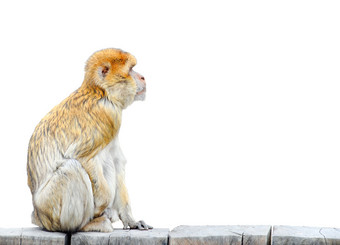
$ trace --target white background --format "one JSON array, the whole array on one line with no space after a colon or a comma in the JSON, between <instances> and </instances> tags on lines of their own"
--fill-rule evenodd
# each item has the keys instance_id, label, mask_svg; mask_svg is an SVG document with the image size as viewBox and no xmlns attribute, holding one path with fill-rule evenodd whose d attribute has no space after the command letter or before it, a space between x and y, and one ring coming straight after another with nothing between
<instances>
[{"instance_id":1,"label":"white background","mask_svg":"<svg viewBox=\"0 0 340 245\"><path fill-rule=\"evenodd\" d=\"M27 145L35 126L48 111L81 85L83 77L85 60L95 51L109 47L120 48L136 56L138 63L135 69L146 77L147 85L147 101L135 103L124 112L120 138L123 150L128 160L126 177L134 216L156 227L174 227L181 224L198 225L278 224L340 227L340 173L338 168L340 161L340 5L338 1L176 1L1 1L0 6L0 76L1 88L0 103L1 109L0 132L0 227L30 227L31 195L27 186L26 163Z\"/></svg>"}]
</instances>

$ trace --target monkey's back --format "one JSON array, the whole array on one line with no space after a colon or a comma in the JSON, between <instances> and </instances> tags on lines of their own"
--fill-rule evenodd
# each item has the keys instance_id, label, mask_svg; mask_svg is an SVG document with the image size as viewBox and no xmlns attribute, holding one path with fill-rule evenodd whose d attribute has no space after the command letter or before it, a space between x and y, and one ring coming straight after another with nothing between
<instances>
[{"instance_id":1,"label":"monkey's back","mask_svg":"<svg viewBox=\"0 0 340 245\"><path fill-rule=\"evenodd\" d=\"M105 91L97 87L81 87L49 112L39 123L36 127L29 142L27 163L28 183L32 193L44 183L58 169L65 159L75 159L81 162L85 162L93 157L111 141L119 129L121 120L121 111L116 109L114 105L107 100Z\"/></svg>"}]
</instances>

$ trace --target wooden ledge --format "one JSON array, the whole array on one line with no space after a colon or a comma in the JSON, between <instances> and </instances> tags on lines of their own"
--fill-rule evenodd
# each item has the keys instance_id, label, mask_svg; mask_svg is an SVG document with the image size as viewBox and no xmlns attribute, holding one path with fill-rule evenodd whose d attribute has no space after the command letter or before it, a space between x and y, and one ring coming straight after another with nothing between
<instances>
[{"instance_id":1,"label":"wooden ledge","mask_svg":"<svg viewBox=\"0 0 340 245\"><path fill-rule=\"evenodd\" d=\"M113 233L84 232L80 232L73 234L68 234L56 232L49 232L36 228L0 228L0 245L31 245L35 244L48 245L71 245L69 244L82 245L90 244L96 245L103 244L107 245L114 244L126 244L133 245L137 244L146 245L185 245L189 244L202 245L218 244L233 245L332 245L340 245L340 229L334 228L309 227L287 226L179 226L171 231L168 229L154 229L146 231L116 229Z\"/></svg>"}]
</instances>

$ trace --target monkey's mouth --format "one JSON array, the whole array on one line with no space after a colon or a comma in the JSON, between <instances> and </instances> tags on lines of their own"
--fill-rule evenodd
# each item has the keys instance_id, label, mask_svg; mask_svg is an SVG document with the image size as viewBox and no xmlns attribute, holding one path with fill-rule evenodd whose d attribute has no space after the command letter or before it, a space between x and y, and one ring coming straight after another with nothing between
<instances>
[{"instance_id":1,"label":"monkey's mouth","mask_svg":"<svg viewBox=\"0 0 340 245\"><path fill-rule=\"evenodd\" d=\"M142 90L138 91L137 91L136 95L138 95L142 94L146 92L146 88L145 86Z\"/></svg>"}]
</instances>

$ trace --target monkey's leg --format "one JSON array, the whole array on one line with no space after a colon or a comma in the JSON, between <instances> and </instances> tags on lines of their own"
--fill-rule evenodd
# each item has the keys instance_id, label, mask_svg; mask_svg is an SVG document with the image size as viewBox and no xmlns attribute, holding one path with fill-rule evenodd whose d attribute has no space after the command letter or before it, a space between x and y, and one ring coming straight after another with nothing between
<instances>
[{"instance_id":1,"label":"monkey's leg","mask_svg":"<svg viewBox=\"0 0 340 245\"><path fill-rule=\"evenodd\" d=\"M96 218L102 216L105 210L113 200L113 196L106 179L105 178L103 172L102 162L95 157L82 165L89 176L91 181L94 201L94 217Z\"/></svg>"},{"instance_id":2,"label":"monkey's leg","mask_svg":"<svg viewBox=\"0 0 340 245\"><path fill-rule=\"evenodd\" d=\"M91 232L111 232L114 230L110 221L105 214L101 216L96 218L92 220L82 228L81 229L80 231Z\"/></svg>"},{"instance_id":3,"label":"monkey's leg","mask_svg":"<svg viewBox=\"0 0 340 245\"><path fill-rule=\"evenodd\" d=\"M114 176L114 172L106 173L106 177L104 177L104 171L111 171L103 166L107 165L103 161L105 158L107 162L113 159L107 159L108 155L106 150L105 150L97 156L92 159L85 164L83 164L88 172L91 180L93 192L94 200L94 219L81 228L81 231L109 232L114 231L110 221L110 220L106 212L104 212L110 204L112 205L114 194L114 186L109 186L107 177L113 174Z\"/></svg>"},{"instance_id":4,"label":"monkey's leg","mask_svg":"<svg viewBox=\"0 0 340 245\"><path fill-rule=\"evenodd\" d=\"M40 188L36 192L33 197L33 202L35 210L33 216L33 221L40 221L35 223L51 231L76 231L85 225L93 216L94 207L92 190L90 180L87 174L78 161L71 159L65 161Z\"/></svg>"}]
</instances>

